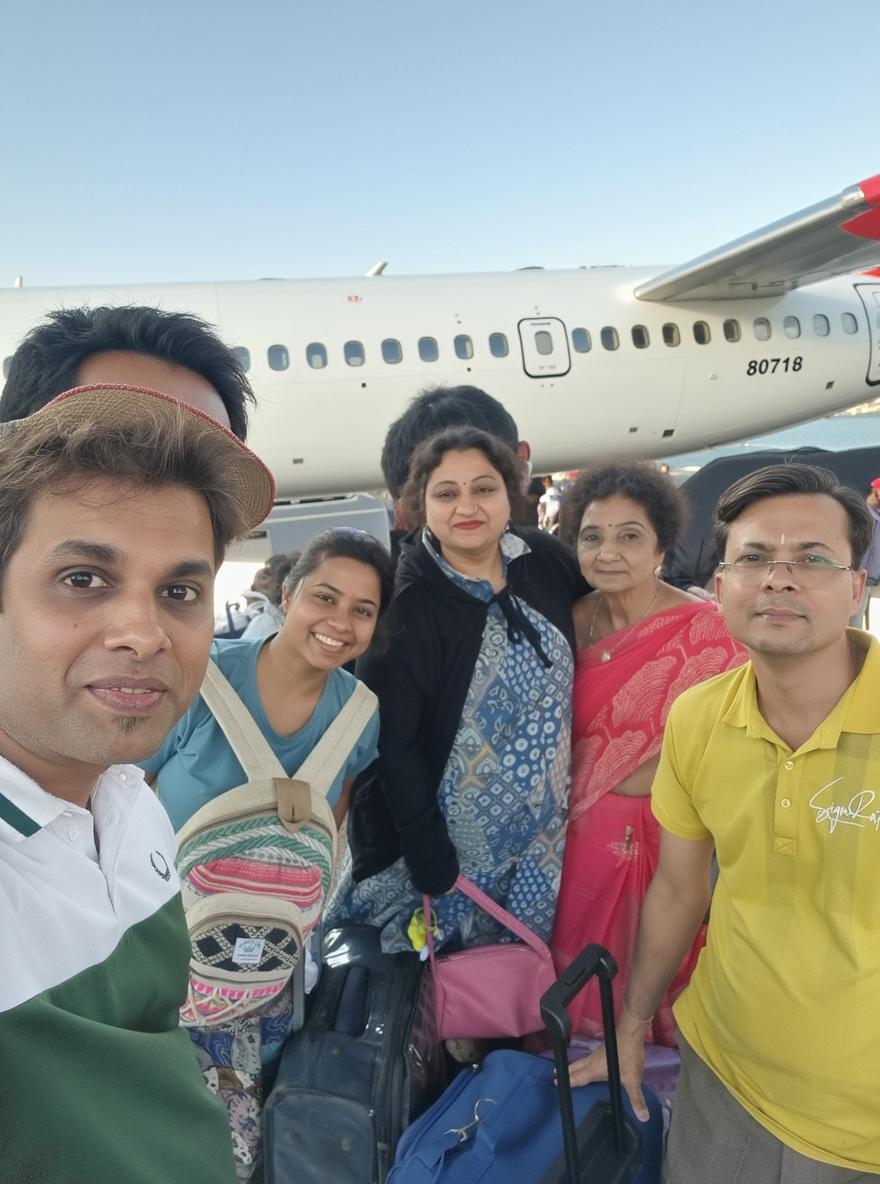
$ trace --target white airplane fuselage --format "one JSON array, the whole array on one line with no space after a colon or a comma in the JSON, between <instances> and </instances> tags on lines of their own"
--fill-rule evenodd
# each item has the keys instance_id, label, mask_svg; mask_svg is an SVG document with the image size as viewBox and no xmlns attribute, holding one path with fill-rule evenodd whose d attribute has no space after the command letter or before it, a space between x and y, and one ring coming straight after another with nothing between
<instances>
[{"instance_id":1,"label":"white airplane fuselage","mask_svg":"<svg viewBox=\"0 0 880 1184\"><path fill-rule=\"evenodd\" d=\"M0 359L11 355L21 337L52 308L138 302L196 313L217 326L226 343L249 351L248 375L258 398L248 442L272 467L282 497L381 487L379 460L386 428L418 391L431 384L470 384L483 388L506 405L531 446L536 472L575 468L600 457L670 455L805 420L872 398L880 381L880 281L866 274L840 277L770 297L652 303L635 298L634 288L658 269L599 268L421 277L396 277L4 290L0 294ZM420 358L420 338L436 341L437 361ZM323 345L327 364L314 369L307 359L320 360ZM769 322L770 339L757 339L765 330L760 318Z\"/></svg>"}]
</instances>

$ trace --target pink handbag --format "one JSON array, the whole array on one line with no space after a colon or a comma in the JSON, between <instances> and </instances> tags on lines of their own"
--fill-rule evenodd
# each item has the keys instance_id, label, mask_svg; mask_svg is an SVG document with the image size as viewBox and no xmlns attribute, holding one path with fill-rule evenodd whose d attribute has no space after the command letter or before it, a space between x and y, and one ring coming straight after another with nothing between
<instances>
[{"instance_id":1,"label":"pink handbag","mask_svg":"<svg viewBox=\"0 0 880 1184\"><path fill-rule=\"evenodd\" d=\"M544 991L554 983L556 977L549 948L534 933L463 876L459 875L454 885L513 934L519 941L479 946L448 954L436 954L430 926L431 904L427 895L423 899L438 1035L442 1039L459 1037L474 1038L519 1037L543 1029L538 1003Z\"/></svg>"}]
</instances>

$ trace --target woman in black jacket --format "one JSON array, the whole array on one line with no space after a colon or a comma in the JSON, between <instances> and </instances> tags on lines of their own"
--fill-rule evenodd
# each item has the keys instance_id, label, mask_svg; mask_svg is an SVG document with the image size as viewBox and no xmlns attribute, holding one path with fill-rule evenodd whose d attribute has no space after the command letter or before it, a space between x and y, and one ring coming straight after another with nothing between
<instances>
[{"instance_id":1,"label":"woman in black jacket","mask_svg":"<svg viewBox=\"0 0 880 1184\"><path fill-rule=\"evenodd\" d=\"M433 896L440 944L473 945L498 939L497 925L460 893L447 894L460 871L542 937L550 936L559 886L569 775L573 641L571 605L586 589L573 557L557 541L535 530L511 531L508 521L521 496L517 459L505 445L478 429L453 427L428 440L414 455L403 504L422 529L402 544L395 588L393 635L387 651L359 666L359 674L381 701L378 768L355 789L349 828L351 854L331 912L333 921L366 921L381 928L383 946L389 953L413 948L411 922L425 892Z\"/></svg>"}]
</instances>

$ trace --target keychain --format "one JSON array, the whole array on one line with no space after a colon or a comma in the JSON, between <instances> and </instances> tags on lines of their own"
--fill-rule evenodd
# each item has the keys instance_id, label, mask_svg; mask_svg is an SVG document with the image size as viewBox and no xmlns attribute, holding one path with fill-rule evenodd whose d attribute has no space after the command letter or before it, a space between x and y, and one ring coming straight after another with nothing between
<instances>
[{"instance_id":1,"label":"keychain","mask_svg":"<svg viewBox=\"0 0 880 1184\"><path fill-rule=\"evenodd\" d=\"M429 956L427 945L427 934L423 907L419 907L413 914L407 927L407 935L414 950L418 952L421 961L427 960ZM431 910L431 931L436 941L442 940L442 935L439 929L436 914Z\"/></svg>"}]
</instances>

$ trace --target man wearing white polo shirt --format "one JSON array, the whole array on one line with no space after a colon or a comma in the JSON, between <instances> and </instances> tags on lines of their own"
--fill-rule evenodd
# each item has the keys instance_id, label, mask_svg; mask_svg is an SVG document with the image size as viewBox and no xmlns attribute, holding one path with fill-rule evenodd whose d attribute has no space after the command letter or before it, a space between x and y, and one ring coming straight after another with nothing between
<instances>
[{"instance_id":1,"label":"man wearing white polo shirt","mask_svg":"<svg viewBox=\"0 0 880 1184\"><path fill-rule=\"evenodd\" d=\"M134 763L152 752L198 691L207 662L213 627L212 585L226 546L260 521L272 504L272 479L262 463L223 427L166 396L135 388L78 388L0 431L0 1034L0 1178L8 1184L231 1184L235 1176L223 1106L205 1090L187 1035L177 1021L187 982L189 944L174 866L174 836L167 818Z\"/></svg>"},{"instance_id":2,"label":"man wearing white polo shirt","mask_svg":"<svg viewBox=\"0 0 880 1184\"><path fill-rule=\"evenodd\" d=\"M730 632L750 649L751 662L683 693L670 711L653 791L653 810L662 827L660 863L642 908L636 956L618 1023L622 1077L637 1111L644 1108L639 1086L646 1024L706 913L713 846L719 869L705 948L689 985L675 1004L682 1064L668 1147L667 1184L866 1184L880 1176L880 716L880 644L868 634L846 627L865 585L860 563L871 537L872 523L861 496L826 470L796 464L765 467L735 483L718 500L715 535L719 555L716 591ZM602 1075L604 1055L576 1065L571 1077L578 1083Z\"/></svg>"}]
</instances>

